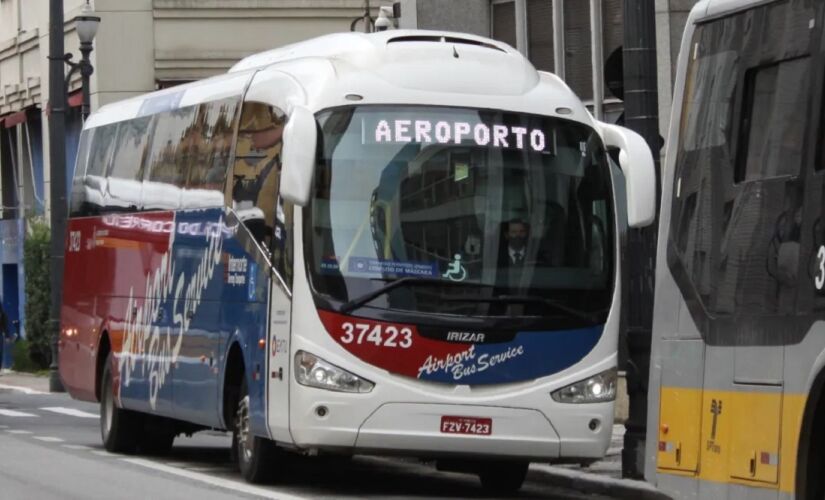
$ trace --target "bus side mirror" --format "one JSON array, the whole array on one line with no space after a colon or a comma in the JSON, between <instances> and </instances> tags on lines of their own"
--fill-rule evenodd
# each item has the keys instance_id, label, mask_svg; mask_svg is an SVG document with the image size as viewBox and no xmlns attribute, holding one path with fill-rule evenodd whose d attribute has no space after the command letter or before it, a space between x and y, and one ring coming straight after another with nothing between
<instances>
[{"instance_id":1,"label":"bus side mirror","mask_svg":"<svg viewBox=\"0 0 825 500\"><path fill-rule=\"evenodd\" d=\"M310 197L316 158L317 128L315 117L310 110L302 106L295 106L292 110L284 130L282 152L282 169L280 187L280 193L284 199L291 202L297 206L305 206L308 202Z\"/></svg>"},{"instance_id":2,"label":"bus side mirror","mask_svg":"<svg viewBox=\"0 0 825 500\"><path fill-rule=\"evenodd\" d=\"M626 179L627 214L629 227L638 228L647 226L653 222L656 214L656 175L653 157L650 149L644 139L634 131L620 126L599 122L606 148L619 148L619 163Z\"/></svg>"}]
</instances>

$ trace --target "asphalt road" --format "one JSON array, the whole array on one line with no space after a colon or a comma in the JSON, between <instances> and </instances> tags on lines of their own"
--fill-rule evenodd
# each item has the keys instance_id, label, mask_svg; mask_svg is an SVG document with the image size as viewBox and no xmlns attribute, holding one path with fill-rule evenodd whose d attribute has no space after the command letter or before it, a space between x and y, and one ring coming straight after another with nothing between
<instances>
[{"instance_id":1,"label":"asphalt road","mask_svg":"<svg viewBox=\"0 0 825 500\"><path fill-rule=\"evenodd\" d=\"M475 476L437 471L432 465L410 460L368 457L356 457L351 460L296 457L274 472L272 485L252 485L245 483L236 471L229 455L230 438L223 433L203 432L189 438L179 437L170 456L158 457L111 454L102 449L99 431L98 405L71 400L66 394L27 393L0 387L0 499L68 499L195 498L202 500L240 498L305 499L373 498L392 499L441 498L446 499L495 498L485 494ZM516 498L598 499L605 498L555 486L540 468L530 470L525 486Z\"/></svg>"}]
</instances>

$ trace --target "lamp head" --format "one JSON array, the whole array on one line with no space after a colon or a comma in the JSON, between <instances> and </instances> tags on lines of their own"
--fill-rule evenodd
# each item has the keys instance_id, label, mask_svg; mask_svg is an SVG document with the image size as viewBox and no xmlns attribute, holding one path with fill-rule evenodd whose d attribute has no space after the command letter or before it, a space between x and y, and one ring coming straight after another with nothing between
<instances>
[{"instance_id":1,"label":"lamp head","mask_svg":"<svg viewBox=\"0 0 825 500\"><path fill-rule=\"evenodd\" d=\"M96 35L101 18L99 16L98 17L87 1L80 14L75 18L77 33L81 43L87 44L91 44Z\"/></svg>"}]
</instances>

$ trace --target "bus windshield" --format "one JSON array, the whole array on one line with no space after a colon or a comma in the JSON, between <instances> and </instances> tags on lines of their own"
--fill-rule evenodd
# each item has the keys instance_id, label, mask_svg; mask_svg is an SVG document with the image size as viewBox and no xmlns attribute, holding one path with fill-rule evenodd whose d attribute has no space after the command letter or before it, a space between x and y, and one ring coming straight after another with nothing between
<instances>
[{"instance_id":1,"label":"bus windshield","mask_svg":"<svg viewBox=\"0 0 825 500\"><path fill-rule=\"evenodd\" d=\"M332 307L367 315L384 310L483 317L522 316L553 317L568 326L584 324L589 316L603 323L612 298L614 261L614 224L610 170L602 143L595 131L583 124L551 117L464 108L363 106L324 111L318 115L321 132L314 191L306 228L308 268L314 291ZM404 277L404 286L386 286Z\"/></svg>"}]
</instances>

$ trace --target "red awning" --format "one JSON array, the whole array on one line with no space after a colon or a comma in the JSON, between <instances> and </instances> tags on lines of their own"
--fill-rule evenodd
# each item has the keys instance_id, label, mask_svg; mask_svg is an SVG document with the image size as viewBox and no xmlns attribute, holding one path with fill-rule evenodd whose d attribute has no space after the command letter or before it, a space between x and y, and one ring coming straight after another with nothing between
<instances>
[{"instance_id":1,"label":"red awning","mask_svg":"<svg viewBox=\"0 0 825 500\"><path fill-rule=\"evenodd\" d=\"M4 117L4 124L5 128L10 128L17 125L21 123L25 123L27 119L26 111L20 111L15 113L8 115Z\"/></svg>"},{"instance_id":2,"label":"red awning","mask_svg":"<svg viewBox=\"0 0 825 500\"><path fill-rule=\"evenodd\" d=\"M83 96L81 91L77 91L71 94L70 94L67 101L67 105L70 107L78 107L82 106Z\"/></svg>"}]
</instances>

